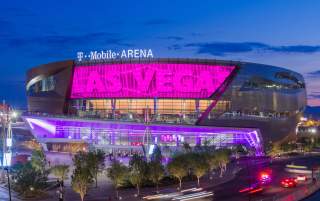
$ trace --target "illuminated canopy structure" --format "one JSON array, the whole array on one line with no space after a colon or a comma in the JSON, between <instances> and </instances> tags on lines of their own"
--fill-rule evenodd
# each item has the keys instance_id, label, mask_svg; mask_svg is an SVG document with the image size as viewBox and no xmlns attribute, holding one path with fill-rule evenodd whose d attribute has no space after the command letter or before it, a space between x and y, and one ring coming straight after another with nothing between
<instances>
[{"instance_id":1,"label":"illuminated canopy structure","mask_svg":"<svg viewBox=\"0 0 320 201\"><path fill-rule=\"evenodd\" d=\"M125 123L90 120L51 118L45 117L40 118L30 117L24 117L31 131L37 138L43 144L50 142L88 142L93 145L101 147L106 146L134 148L143 144L148 136L146 136L146 130L149 131L151 143L163 146L177 146L185 142L193 146L205 141L216 147L222 147L240 144L252 149L256 152L256 155L262 155L263 151L259 129L239 128L202 127L196 126L184 126L162 125L151 125L132 123Z\"/></svg>"}]
</instances>

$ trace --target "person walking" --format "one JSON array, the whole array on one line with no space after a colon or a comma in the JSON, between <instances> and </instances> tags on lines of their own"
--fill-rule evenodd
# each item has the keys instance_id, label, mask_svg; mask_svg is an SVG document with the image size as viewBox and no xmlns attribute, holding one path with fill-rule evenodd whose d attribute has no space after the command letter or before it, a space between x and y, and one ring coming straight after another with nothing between
<instances>
[{"instance_id":1,"label":"person walking","mask_svg":"<svg viewBox=\"0 0 320 201\"><path fill-rule=\"evenodd\" d=\"M58 196L58 201L64 201L64 192L62 187L61 186L57 192Z\"/></svg>"}]
</instances>

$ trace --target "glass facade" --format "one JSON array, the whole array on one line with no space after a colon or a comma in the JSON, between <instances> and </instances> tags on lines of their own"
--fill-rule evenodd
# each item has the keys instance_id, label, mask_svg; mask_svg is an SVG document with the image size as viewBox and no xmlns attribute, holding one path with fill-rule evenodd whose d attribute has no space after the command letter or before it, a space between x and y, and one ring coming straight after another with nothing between
<instances>
[{"instance_id":1,"label":"glass facade","mask_svg":"<svg viewBox=\"0 0 320 201\"><path fill-rule=\"evenodd\" d=\"M27 91L27 94L30 96L37 95L41 93L42 92L54 91L55 90L56 80L54 76L53 75L48 77L47 77L38 81L32 85L31 85Z\"/></svg>"},{"instance_id":2,"label":"glass facade","mask_svg":"<svg viewBox=\"0 0 320 201\"><path fill-rule=\"evenodd\" d=\"M70 101L70 105L69 112L81 117L92 117L104 119L108 119L128 121L145 122L159 122L177 124L194 124L201 113L205 111L214 100L204 99L200 100L196 99L89 99L85 100L74 100ZM224 111L227 104L223 102L219 102L216 108Z\"/></svg>"},{"instance_id":3,"label":"glass facade","mask_svg":"<svg viewBox=\"0 0 320 201\"><path fill-rule=\"evenodd\" d=\"M124 147L129 148L136 148L140 149L142 145L147 145L156 144L162 147L178 147L186 142L192 146L205 144L205 142L216 147L220 147L231 146L239 144L243 144L249 148L255 150L257 155L261 155L262 151L261 136L258 129L248 128L225 128L196 126L162 125L158 124L150 125L139 123L123 122L123 123L108 121L97 121L78 119L71 119L40 117L26 117L25 119L34 134L40 142L49 142L48 150L57 151L66 151L73 148L78 149L82 142L87 142L96 146L104 148L107 150ZM67 144L63 145L62 142L78 143L74 145Z\"/></svg>"},{"instance_id":4,"label":"glass facade","mask_svg":"<svg viewBox=\"0 0 320 201\"><path fill-rule=\"evenodd\" d=\"M300 74L281 68L271 66L249 63L247 63L241 67L232 83L224 93L220 100L221 101L230 101L230 107L223 112L215 113L218 119L225 120L245 119L267 121L271 119L275 119L284 120L290 117L295 116L303 111L306 104L306 95L304 79Z\"/></svg>"}]
</instances>

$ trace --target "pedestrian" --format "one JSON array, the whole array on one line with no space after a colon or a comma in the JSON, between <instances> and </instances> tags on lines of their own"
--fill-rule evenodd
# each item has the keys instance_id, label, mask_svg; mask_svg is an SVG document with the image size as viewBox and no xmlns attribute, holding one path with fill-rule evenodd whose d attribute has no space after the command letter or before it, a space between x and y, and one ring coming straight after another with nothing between
<instances>
[{"instance_id":1,"label":"pedestrian","mask_svg":"<svg viewBox=\"0 0 320 201\"><path fill-rule=\"evenodd\" d=\"M63 201L64 199L63 190L61 189L59 189L57 193L58 193L58 201Z\"/></svg>"}]
</instances>

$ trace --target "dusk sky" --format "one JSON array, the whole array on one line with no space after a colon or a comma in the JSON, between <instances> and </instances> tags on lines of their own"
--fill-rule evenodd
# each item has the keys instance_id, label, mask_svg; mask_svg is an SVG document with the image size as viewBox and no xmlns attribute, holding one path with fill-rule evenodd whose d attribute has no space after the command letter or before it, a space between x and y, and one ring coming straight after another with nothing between
<instances>
[{"instance_id":1,"label":"dusk sky","mask_svg":"<svg viewBox=\"0 0 320 201\"><path fill-rule=\"evenodd\" d=\"M76 59L76 51L105 50L109 49L118 50L133 48L152 48L155 57L202 58L236 60L261 63L284 67L303 74L307 83L308 99L308 105L320 106L320 0L238 0L178 1L172 0L150 1L93 1L61 1L20 1L16 1L2 1L0 8L0 90L0 100L4 99L14 106L26 108L25 91L25 72L31 67L54 61L68 59Z\"/></svg>"}]
</instances>

